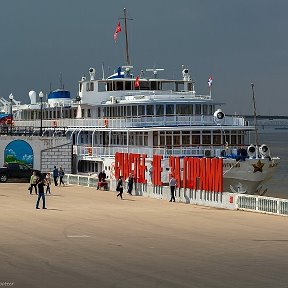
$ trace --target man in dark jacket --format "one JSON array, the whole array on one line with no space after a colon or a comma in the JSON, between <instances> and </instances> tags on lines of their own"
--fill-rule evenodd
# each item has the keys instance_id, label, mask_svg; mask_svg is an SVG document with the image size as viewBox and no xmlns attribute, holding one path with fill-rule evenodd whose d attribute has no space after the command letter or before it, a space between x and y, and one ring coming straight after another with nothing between
<instances>
[{"instance_id":1,"label":"man in dark jacket","mask_svg":"<svg viewBox=\"0 0 288 288\"><path fill-rule=\"evenodd\" d=\"M45 197L44 188L45 182L43 177L40 177L37 182L38 188L38 196L36 205L36 209L40 209L39 207L40 199L42 198L43 205L42 208L45 209L46 209L45 202Z\"/></svg>"}]
</instances>

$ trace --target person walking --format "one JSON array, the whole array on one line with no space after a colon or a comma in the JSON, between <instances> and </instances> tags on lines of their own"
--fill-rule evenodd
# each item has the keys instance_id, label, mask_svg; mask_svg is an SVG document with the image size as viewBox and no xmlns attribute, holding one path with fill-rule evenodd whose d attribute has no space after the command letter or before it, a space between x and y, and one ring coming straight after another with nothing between
<instances>
[{"instance_id":1,"label":"person walking","mask_svg":"<svg viewBox=\"0 0 288 288\"><path fill-rule=\"evenodd\" d=\"M60 187L62 182L63 186L64 186L63 178L65 174L63 169L60 165L59 172L59 176L60 182L59 180L59 185Z\"/></svg>"},{"instance_id":2,"label":"person walking","mask_svg":"<svg viewBox=\"0 0 288 288\"><path fill-rule=\"evenodd\" d=\"M134 181L134 176L131 172L128 178L128 186L127 193L131 195L132 197L132 193Z\"/></svg>"},{"instance_id":3,"label":"person walking","mask_svg":"<svg viewBox=\"0 0 288 288\"><path fill-rule=\"evenodd\" d=\"M51 182L51 177L49 171L46 175L45 179L46 189L46 195L49 191L49 194L51 194L51 188L50 190Z\"/></svg>"},{"instance_id":4,"label":"person walking","mask_svg":"<svg viewBox=\"0 0 288 288\"><path fill-rule=\"evenodd\" d=\"M45 197L44 188L45 182L43 178L41 178L43 177L39 178L37 182L38 188L38 196L36 204L36 209L40 209L39 206L40 200L42 197L42 202L43 206L42 207L43 209L47 209L45 205Z\"/></svg>"},{"instance_id":5,"label":"person walking","mask_svg":"<svg viewBox=\"0 0 288 288\"><path fill-rule=\"evenodd\" d=\"M119 195L122 201L123 197L122 199L123 189L123 178L124 177L120 176L117 184L116 191L120 193L117 194L117 199L118 197Z\"/></svg>"},{"instance_id":6,"label":"person walking","mask_svg":"<svg viewBox=\"0 0 288 288\"><path fill-rule=\"evenodd\" d=\"M35 189L35 193L37 196L37 180L38 178L36 174L36 171L33 171L33 173L30 178L30 194L32 194L33 190L33 186Z\"/></svg>"},{"instance_id":7,"label":"person walking","mask_svg":"<svg viewBox=\"0 0 288 288\"><path fill-rule=\"evenodd\" d=\"M53 172L54 185L57 186L58 186L58 178L59 174L58 170L56 166L55 165L53 170L52 174Z\"/></svg>"},{"instance_id":8,"label":"person walking","mask_svg":"<svg viewBox=\"0 0 288 288\"><path fill-rule=\"evenodd\" d=\"M171 197L169 202L172 202L172 199L174 203L175 201L175 197L174 192L175 194L175 188L177 184L176 179L175 180L174 176L172 176L169 182Z\"/></svg>"}]
</instances>

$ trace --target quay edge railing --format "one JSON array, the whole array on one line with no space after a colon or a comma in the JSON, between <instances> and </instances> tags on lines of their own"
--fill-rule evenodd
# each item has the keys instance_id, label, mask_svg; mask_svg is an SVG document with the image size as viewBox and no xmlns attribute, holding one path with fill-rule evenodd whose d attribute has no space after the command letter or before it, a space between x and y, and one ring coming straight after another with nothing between
<instances>
[{"instance_id":1,"label":"quay edge railing","mask_svg":"<svg viewBox=\"0 0 288 288\"><path fill-rule=\"evenodd\" d=\"M288 216L288 199L276 198L264 196L240 194L227 192L217 193L197 190L183 189L176 189L176 201L188 204L206 206L218 208L222 208L232 210L238 210L282 216ZM170 197L170 192L169 187L162 187L154 186L150 183L146 184L140 184L136 183L135 195L159 199L164 200L168 200ZM98 184L98 179L96 175L90 176L70 174L66 174L64 177L64 182L68 184L96 188ZM107 179L109 191L115 191L116 185L116 180Z\"/></svg>"}]
</instances>

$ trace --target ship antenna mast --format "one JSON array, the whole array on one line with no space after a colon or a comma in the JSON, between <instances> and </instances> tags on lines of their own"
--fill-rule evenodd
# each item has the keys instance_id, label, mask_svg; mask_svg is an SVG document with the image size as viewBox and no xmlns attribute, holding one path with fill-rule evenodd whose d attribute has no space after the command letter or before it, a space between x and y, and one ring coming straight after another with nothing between
<instances>
[{"instance_id":1,"label":"ship antenna mast","mask_svg":"<svg viewBox=\"0 0 288 288\"><path fill-rule=\"evenodd\" d=\"M124 8L124 18L120 18L120 19L124 19L124 27L125 31L126 47L126 61L128 66L130 66L129 50L128 43L128 37L127 24L127 20L132 20L134 19L127 18L126 12L126 8Z\"/></svg>"},{"instance_id":2,"label":"ship antenna mast","mask_svg":"<svg viewBox=\"0 0 288 288\"><path fill-rule=\"evenodd\" d=\"M252 94L253 98L254 114L254 118L255 134L255 138L256 146L260 145L259 144L258 139L258 135L257 120L256 105L255 95L254 90L254 83L251 83Z\"/></svg>"}]
</instances>

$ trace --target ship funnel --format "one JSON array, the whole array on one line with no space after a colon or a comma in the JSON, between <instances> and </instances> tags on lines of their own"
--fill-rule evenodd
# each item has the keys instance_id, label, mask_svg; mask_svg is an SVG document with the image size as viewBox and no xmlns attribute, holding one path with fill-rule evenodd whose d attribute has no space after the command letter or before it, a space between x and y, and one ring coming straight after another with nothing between
<instances>
[{"instance_id":1,"label":"ship funnel","mask_svg":"<svg viewBox=\"0 0 288 288\"><path fill-rule=\"evenodd\" d=\"M95 78L96 70L94 68L90 68L89 71L90 76L90 80L95 80Z\"/></svg>"},{"instance_id":2,"label":"ship funnel","mask_svg":"<svg viewBox=\"0 0 288 288\"><path fill-rule=\"evenodd\" d=\"M29 93L30 103L33 105L37 104L36 103L36 95L37 95L35 91L31 90Z\"/></svg>"}]
</instances>

